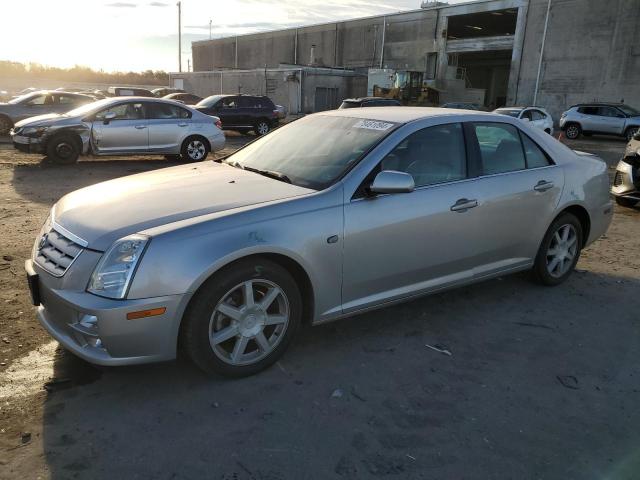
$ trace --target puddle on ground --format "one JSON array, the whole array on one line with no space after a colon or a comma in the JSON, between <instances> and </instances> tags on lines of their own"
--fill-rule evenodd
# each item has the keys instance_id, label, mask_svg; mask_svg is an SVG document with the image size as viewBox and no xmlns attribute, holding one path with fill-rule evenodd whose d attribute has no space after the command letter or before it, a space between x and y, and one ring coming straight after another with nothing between
<instances>
[{"instance_id":1,"label":"puddle on ground","mask_svg":"<svg viewBox=\"0 0 640 480\"><path fill-rule=\"evenodd\" d=\"M14 361L7 369L0 374L0 401L16 400L33 395L43 390L54 391L71 387L75 385L83 385L97 380L102 375L102 371L63 350L55 340L39 347Z\"/></svg>"}]
</instances>

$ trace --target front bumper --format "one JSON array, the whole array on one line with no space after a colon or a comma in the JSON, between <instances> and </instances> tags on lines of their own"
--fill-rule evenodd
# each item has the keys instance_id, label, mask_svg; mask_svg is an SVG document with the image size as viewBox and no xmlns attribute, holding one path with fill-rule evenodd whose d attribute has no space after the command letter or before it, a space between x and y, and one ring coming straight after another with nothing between
<instances>
[{"instance_id":1,"label":"front bumper","mask_svg":"<svg viewBox=\"0 0 640 480\"><path fill-rule=\"evenodd\" d=\"M611 188L611 194L616 197L626 198L640 201L640 160L633 164L622 159L617 165L612 187Z\"/></svg>"},{"instance_id":2,"label":"front bumper","mask_svg":"<svg viewBox=\"0 0 640 480\"><path fill-rule=\"evenodd\" d=\"M83 291L58 290L47 285L46 279L48 274L28 259L25 266L28 273L36 273L44 278L38 281L40 303L37 307L37 318L50 335L71 352L91 363L108 366L129 365L170 360L175 358L180 320L190 296L186 295L175 295L142 299L122 300L105 299ZM166 307L164 314L135 320L127 320L127 313L152 309Z\"/></svg>"},{"instance_id":3,"label":"front bumper","mask_svg":"<svg viewBox=\"0 0 640 480\"><path fill-rule=\"evenodd\" d=\"M45 153L43 144L40 138L30 137L25 136L21 135L13 134L12 139L14 148L24 153Z\"/></svg>"}]
</instances>

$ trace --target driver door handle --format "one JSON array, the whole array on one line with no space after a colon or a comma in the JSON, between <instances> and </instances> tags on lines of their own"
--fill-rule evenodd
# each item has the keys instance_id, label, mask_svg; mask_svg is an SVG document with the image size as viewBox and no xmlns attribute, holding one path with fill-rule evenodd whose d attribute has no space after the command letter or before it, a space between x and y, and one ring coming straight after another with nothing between
<instances>
[{"instance_id":1,"label":"driver door handle","mask_svg":"<svg viewBox=\"0 0 640 480\"><path fill-rule=\"evenodd\" d=\"M145 125L136 125L135 128L138 129L144 129L148 127Z\"/></svg>"},{"instance_id":2,"label":"driver door handle","mask_svg":"<svg viewBox=\"0 0 640 480\"><path fill-rule=\"evenodd\" d=\"M534 186L534 190L540 192L544 192L554 187L554 183L549 181L541 180Z\"/></svg>"},{"instance_id":3,"label":"driver door handle","mask_svg":"<svg viewBox=\"0 0 640 480\"><path fill-rule=\"evenodd\" d=\"M180 122L182 123L178 123L179 128L180 127L184 127L188 126L188 123L184 122Z\"/></svg>"},{"instance_id":4,"label":"driver door handle","mask_svg":"<svg viewBox=\"0 0 640 480\"><path fill-rule=\"evenodd\" d=\"M463 213L470 209L478 206L478 202L474 199L471 200L464 198L457 200L455 204L450 207L450 210L453 211Z\"/></svg>"}]
</instances>

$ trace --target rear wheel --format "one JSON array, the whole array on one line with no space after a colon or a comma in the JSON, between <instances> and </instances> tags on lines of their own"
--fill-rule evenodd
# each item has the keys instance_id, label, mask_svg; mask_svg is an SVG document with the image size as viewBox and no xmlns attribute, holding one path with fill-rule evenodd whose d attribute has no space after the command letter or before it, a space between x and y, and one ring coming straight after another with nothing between
<instances>
[{"instance_id":1,"label":"rear wheel","mask_svg":"<svg viewBox=\"0 0 640 480\"><path fill-rule=\"evenodd\" d=\"M583 243L582 238L583 233L581 223L573 214L567 212L560 215L549 228L541 244L532 270L535 280L544 285L553 286L558 285L563 282L569 277L578 261Z\"/></svg>"},{"instance_id":2,"label":"rear wheel","mask_svg":"<svg viewBox=\"0 0 640 480\"><path fill-rule=\"evenodd\" d=\"M615 200L617 204L623 207L628 208L633 208L638 202L637 200L621 197L615 197Z\"/></svg>"},{"instance_id":3,"label":"rear wheel","mask_svg":"<svg viewBox=\"0 0 640 480\"><path fill-rule=\"evenodd\" d=\"M206 372L233 377L240 377L252 375L270 366L282 355L291 341L300 323L302 308L301 295L292 276L281 266L267 260L253 259L239 262L221 271L206 282L193 299L185 315L181 338L183 347L196 365Z\"/></svg>"},{"instance_id":4,"label":"rear wheel","mask_svg":"<svg viewBox=\"0 0 640 480\"><path fill-rule=\"evenodd\" d=\"M80 154L80 144L77 138L76 138L71 135L63 134L54 137L47 142L47 157L53 162L59 164L72 164L76 162Z\"/></svg>"},{"instance_id":5,"label":"rear wheel","mask_svg":"<svg viewBox=\"0 0 640 480\"><path fill-rule=\"evenodd\" d=\"M4 116L0 116L0 135L7 135L12 127L13 125L12 121L8 117Z\"/></svg>"},{"instance_id":6,"label":"rear wheel","mask_svg":"<svg viewBox=\"0 0 640 480\"><path fill-rule=\"evenodd\" d=\"M263 119L264 120L259 120L256 124L254 130L257 135L265 135L269 132L271 128L269 122Z\"/></svg>"},{"instance_id":7,"label":"rear wheel","mask_svg":"<svg viewBox=\"0 0 640 480\"><path fill-rule=\"evenodd\" d=\"M184 142L181 151L182 160L186 162L193 162L205 160L209 152L209 146L207 141L201 137L189 137Z\"/></svg>"},{"instance_id":8,"label":"rear wheel","mask_svg":"<svg viewBox=\"0 0 640 480\"><path fill-rule=\"evenodd\" d=\"M569 139L574 140L572 139L576 139L580 136L581 132L581 129L579 125L574 123L570 123L572 124L567 125L565 129L565 136Z\"/></svg>"}]
</instances>

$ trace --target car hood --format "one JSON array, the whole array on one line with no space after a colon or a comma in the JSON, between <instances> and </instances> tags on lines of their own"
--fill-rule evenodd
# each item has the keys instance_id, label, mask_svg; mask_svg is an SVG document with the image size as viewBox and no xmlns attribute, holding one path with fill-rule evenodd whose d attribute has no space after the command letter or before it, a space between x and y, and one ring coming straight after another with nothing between
<instances>
[{"instance_id":1,"label":"car hood","mask_svg":"<svg viewBox=\"0 0 640 480\"><path fill-rule=\"evenodd\" d=\"M28 118L20 121L15 124L16 128L28 126L44 126L54 124L62 115L51 113Z\"/></svg>"},{"instance_id":2,"label":"car hood","mask_svg":"<svg viewBox=\"0 0 640 480\"><path fill-rule=\"evenodd\" d=\"M63 197L55 206L54 219L56 223L70 232L88 242L88 247L102 252L119 238L151 228L202 215L313 193L314 191L226 165L210 161L162 169L112 180L78 190Z\"/></svg>"}]
</instances>

